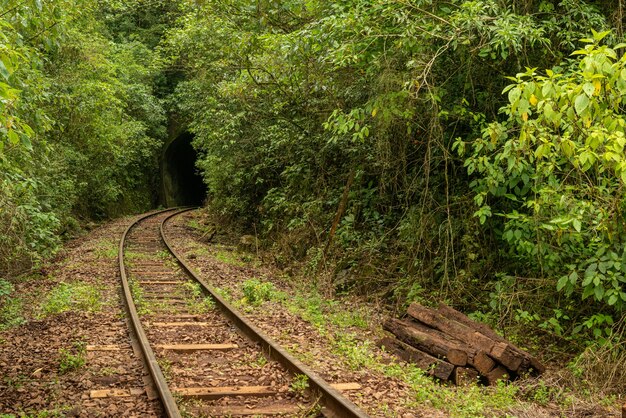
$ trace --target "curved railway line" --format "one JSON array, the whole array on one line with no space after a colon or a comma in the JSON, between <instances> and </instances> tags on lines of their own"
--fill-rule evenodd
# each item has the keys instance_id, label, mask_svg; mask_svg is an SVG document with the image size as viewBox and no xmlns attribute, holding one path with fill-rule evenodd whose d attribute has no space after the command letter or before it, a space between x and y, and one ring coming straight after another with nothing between
<instances>
[{"instance_id":1,"label":"curved railway line","mask_svg":"<svg viewBox=\"0 0 626 418\"><path fill-rule=\"evenodd\" d=\"M239 313L214 289L194 272L172 247L165 231L167 222L175 216L191 209L167 209L144 215L127 227L120 240L118 257L124 297L133 335L141 349L144 363L151 376L163 408L163 416L172 417L193 416L287 416L368 417L365 413L341 394L342 385L330 385L283 349Z\"/></svg>"}]
</instances>

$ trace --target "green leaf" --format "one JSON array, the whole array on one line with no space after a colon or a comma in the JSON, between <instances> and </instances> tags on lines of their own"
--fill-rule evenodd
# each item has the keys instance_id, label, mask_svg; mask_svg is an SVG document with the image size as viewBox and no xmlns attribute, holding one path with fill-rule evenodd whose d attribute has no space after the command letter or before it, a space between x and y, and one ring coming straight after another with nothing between
<instances>
[{"instance_id":1,"label":"green leaf","mask_svg":"<svg viewBox=\"0 0 626 418\"><path fill-rule=\"evenodd\" d=\"M604 287L600 286L596 286L594 289L594 292L596 300L601 301L603 297L605 292Z\"/></svg>"},{"instance_id":2,"label":"green leaf","mask_svg":"<svg viewBox=\"0 0 626 418\"><path fill-rule=\"evenodd\" d=\"M583 91L586 93L589 98L592 97L595 91L595 88L593 84L588 82L583 85Z\"/></svg>"},{"instance_id":3,"label":"green leaf","mask_svg":"<svg viewBox=\"0 0 626 418\"><path fill-rule=\"evenodd\" d=\"M21 135L20 136L21 142L22 144L27 150L32 151L32 143L28 135L23 134Z\"/></svg>"},{"instance_id":4,"label":"green leaf","mask_svg":"<svg viewBox=\"0 0 626 418\"><path fill-rule=\"evenodd\" d=\"M8 80L10 78L10 74L11 75L4 62L1 58L0 61L0 75L6 80Z\"/></svg>"},{"instance_id":5,"label":"green leaf","mask_svg":"<svg viewBox=\"0 0 626 418\"><path fill-rule=\"evenodd\" d=\"M573 225L575 230L580 233L582 225L581 226L581 221L577 219L574 219L573 221Z\"/></svg>"},{"instance_id":6,"label":"green leaf","mask_svg":"<svg viewBox=\"0 0 626 418\"><path fill-rule=\"evenodd\" d=\"M565 286L568 282L568 276L563 276L558 280L557 285L557 291L561 291Z\"/></svg>"},{"instance_id":7,"label":"green leaf","mask_svg":"<svg viewBox=\"0 0 626 418\"><path fill-rule=\"evenodd\" d=\"M11 145L16 145L18 144L20 140L18 134L13 130L9 130L8 133L8 138Z\"/></svg>"},{"instance_id":8,"label":"green leaf","mask_svg":"<svg viewBox=\"0 0 626 418\"><path fill-rule=\"evenodd\" d=\"M577 114L580 115L586 110L589 105L589 97L585 94L580 94L575 100L575 109Z\"/></svg>"},{"instance_id":9,"label":"green leaf","mask_svg":"<svg viewBox=\"0 0 626 418\"><path fill-rule=\"evenodd\" d=\"M508 94L509 103L514 104L520 99L522 93L520 89L516 87L516 88L511 89Z\"/></svg>"}]
</instances>

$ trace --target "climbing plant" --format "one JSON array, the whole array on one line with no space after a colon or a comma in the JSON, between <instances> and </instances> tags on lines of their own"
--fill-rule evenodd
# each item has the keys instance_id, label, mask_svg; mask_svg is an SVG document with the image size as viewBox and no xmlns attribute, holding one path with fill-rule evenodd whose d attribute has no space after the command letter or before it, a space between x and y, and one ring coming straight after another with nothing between
<instances>
[{"instance_id":1,"label":"climbing plant","mask_svg":"<svg viewBox=\"0 0 626 418\"><path fill-rule=\"evenodd\" d=\"M569 298L574 298L568 314L602 326L613 323L603 315L609 311L620 315L626 303L625 273L626 253L623 218L625 205L624 185L626 178L624 102L626 95L626 59L619 53L626 43L610 47L601 43L611 32L593 32L593 37L582 39L585 47L572 53L577 59L566 66L543 71L531 68L513 78L514 83L504 89L509 101L502 110L508 120L490 124L483 132L482 138L472 142L469 151L471 155L465 163L469 173L477 175L472 185L476 194L474 200L479 208L475 214L482 223L498 229L508 258L516 261L508 272L524 271L526 275L547 279L547 283ZM605 328L593 326L593 331L598 337ZM582 309L575 299L589 300ZM459 141L457 145L461 151L465 150L465 142ZM542 287L543 297L552 293Z\"/></svg>"}]
</instances>

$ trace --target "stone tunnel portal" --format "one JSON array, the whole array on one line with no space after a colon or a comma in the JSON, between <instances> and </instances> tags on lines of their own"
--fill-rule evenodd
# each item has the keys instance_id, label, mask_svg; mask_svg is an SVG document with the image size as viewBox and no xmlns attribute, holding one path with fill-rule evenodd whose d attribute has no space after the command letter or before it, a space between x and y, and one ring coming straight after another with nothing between
<instances>
[{"instance_id":1,"label":"stone tunnel portal","mask_svg":"<svg viewBox=\"0 0 626 418\"><path fill-rule=\"evenodd\" d=\"M199 173L195 166L197 154L191 143L193 139L193 135L188 133L183 133L174 139L165 150L162 162L162 174L164 198L164 203L166 207L179 206L201 206L206 197L206 188Z\"/></svg>"}]
</instances>

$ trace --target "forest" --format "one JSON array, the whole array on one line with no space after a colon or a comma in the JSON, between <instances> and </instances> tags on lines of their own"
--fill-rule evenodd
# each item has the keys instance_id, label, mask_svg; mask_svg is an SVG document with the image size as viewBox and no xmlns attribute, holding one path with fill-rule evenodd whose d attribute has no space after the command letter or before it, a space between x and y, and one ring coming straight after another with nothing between
<instances>
[{"instance_id":1,"label":"forest","mask_svg":"<svg viewBox=\"0 0 626 418\"><path fill-rule=\"evenodd\" d=\"M39 266L57 253L63 243L96 222L149 210L159 205L161 157L172 131L189 132L198 156L196 166L206 188L208 207L223 223L259 237L261 250L280 268L298 273L325 295L354 294L399 313L410 303L446 303L523 341L525 345L616 394L626 389L624 334L626 322L626 76L625 1L605 0L222 0L0 0L0 297L11 292L7 279Z\"/></svg>"}]
</instances>

